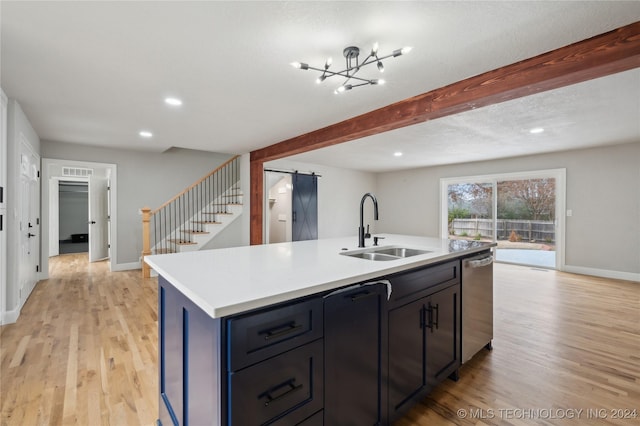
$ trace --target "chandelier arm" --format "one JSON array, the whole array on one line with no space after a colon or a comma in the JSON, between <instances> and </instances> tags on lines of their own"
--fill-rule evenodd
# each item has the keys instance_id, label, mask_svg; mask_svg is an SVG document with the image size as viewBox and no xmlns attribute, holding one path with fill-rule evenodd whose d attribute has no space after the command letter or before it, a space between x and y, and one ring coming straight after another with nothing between
<instances>
[{"instance_id":1,"label":"chandelier arm","mask_svg":"<svg viewBox=\"0 0 640 426\"><path fill-rule=\"evenodd\" d=\"M377 57L377 60L380 61L384 59L386 59L394 56L394 55L392 52L391 54L380 57ZM373 62L375 61L370 61Z\"/></svg>"},{"instance_id":2,"label":"chandelier arm","mask_svg":"<svg viewBox=\"0 0 640 426\"><path fill-rule=\"evenodd\" d=\"M352 75L342 74L335 73L338 75L342 76L346 78L346 81L342 84L345 84L351 79L367 82L371 81L368 79L363 78Z\"/></svg>"},{"instance_id":3,"label":"chandelier arm","mask_svg":"<svg viewBox=\"0 0 640 426\"><path fill-rule=\"evenodd\" d=\"M361 83L352 85L352 89L353 88L366 85L370 85L374 84L369 80L366 80L368 81Z\"/></svg>"},{"instance_id":4,"label":"chandelier arm","mask_svg":"<svg viewBox=\"0 0 640 426\"><path fill-rule=\"evenodd\" d=\"M353 74L348 74L347 72L351 70L345 70L337 72L335 72L328 70L323 70L327 75L327 77L330 77L336 75L344 77L348 79L354 79L362 81L369 81L371 80L359 77L358 77Z\"/></svg>"}]
</instances>

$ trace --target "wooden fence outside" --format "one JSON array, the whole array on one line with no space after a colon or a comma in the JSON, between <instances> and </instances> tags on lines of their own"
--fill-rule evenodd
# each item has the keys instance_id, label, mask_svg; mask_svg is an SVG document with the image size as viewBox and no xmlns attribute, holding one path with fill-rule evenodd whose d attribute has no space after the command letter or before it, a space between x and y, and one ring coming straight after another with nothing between
<instances>
[{"instance_id":1,"label":"wooden fence outside","mask_svg":"<svg viewBox=\"0 0 640 426\"><path fill-rule=\"evenodd\" d=\"M555 242L555 226L553 221L512 220L497 219L497 239L502 240L508 240L513 230L522 241L534 241ZM481 237L493 238L493 219L464 219L456 218L450 225L450 234L454 233L459 236L466 235L474 237L480 234Z\"/></svg>"}]
</instances>

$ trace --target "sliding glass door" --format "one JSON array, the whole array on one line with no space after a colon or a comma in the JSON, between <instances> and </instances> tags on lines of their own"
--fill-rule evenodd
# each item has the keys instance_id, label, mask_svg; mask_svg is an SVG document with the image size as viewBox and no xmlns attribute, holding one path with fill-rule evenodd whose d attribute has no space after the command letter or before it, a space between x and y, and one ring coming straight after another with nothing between
<instances>
[{"instance_id":1,"label":"sliding glass door","mask_svg":"<svg viewBox=\"0 0 640 426\"><path fill-rule=\"evenodd\" d=\"M556 178L550 178L501 180L497 182L497 220L496 225L498 246L496 254L499 261L551 268L556 268L556 259L555 244L556 240L555 219L556 187Z\"/></svg>"},{"instance_id":2,"label":"sliding glass door","mask_svg":"<svg viewBox=\"0 0 640 426\"><path fill-rule=\"evenodd\" d=\"M555 269L561 269L563 265L562 247L564 203L564 169L541 171L441 179L442 221L442 235L452 239L462 239L497 242L496 255L497 261Z\"/></svg>"}]
</instances>

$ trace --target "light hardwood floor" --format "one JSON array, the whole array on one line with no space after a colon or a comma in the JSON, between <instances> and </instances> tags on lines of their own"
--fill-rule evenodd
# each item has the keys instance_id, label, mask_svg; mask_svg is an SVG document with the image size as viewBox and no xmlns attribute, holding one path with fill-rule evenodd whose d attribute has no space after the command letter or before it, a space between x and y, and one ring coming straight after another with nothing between
<instances>
[{"instance_id":1,"label":"light hardwood floor","mask_svg":"<svg viewBox=\"0 0 640 426\"><path fill-rule=\"evenodd\" d=\"M603 279L501 264L495 264L495 335L493 352L483 351L462 367L459 382L446 381L396 425L454 425L603 424L640 425L640 283ZM84 253L51 258L51 278L38 284L25 306L17 323L1 327L0 335L0 401L2 425L153 425L157 415L157 336L156 279L141 280L139 271L110 273L105 263L89 264Z\"/></svg>"}]
</instances>

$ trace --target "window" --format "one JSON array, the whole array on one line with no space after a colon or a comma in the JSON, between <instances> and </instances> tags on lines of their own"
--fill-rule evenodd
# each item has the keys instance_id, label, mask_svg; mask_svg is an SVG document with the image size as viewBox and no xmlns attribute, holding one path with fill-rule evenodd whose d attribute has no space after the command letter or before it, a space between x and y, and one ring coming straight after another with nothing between
<instances>
[{"instance_id":1,"label":"window","mask_svg":"<svg viewBox=\"0 0 640 426\"><path fill-rule=\"evenodd\" d=\"M565 168L528 172L441 179L441 222L442 236L446 235L451 239L467 239L497 242L496 259L498 261L556 269L562 269L564 264L563 245Z\"/></svg>"}]
</instances>

